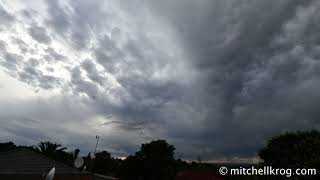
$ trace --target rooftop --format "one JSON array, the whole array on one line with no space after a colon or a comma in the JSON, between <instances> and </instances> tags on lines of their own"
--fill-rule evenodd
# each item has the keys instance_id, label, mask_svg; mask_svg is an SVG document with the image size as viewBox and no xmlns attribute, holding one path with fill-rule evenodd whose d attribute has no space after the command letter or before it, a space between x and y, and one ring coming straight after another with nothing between
<instances>
[{"instance_id":1,"label":"rooftop","mask_svg":"<svg viewBox=\"0 0 320 180\"><path fill-rule=\"evenodd\" d=\"M4 152L0 152L0 174L41 174L44 172L48 172L54 166L56 170L56 174L76 174L81 172L76 169L77 168L73 168L56 161L53 160L41 154L34 152L30 150L26 150L22 149L23 150L15 150Z\"/></svg>"}]
</instances>

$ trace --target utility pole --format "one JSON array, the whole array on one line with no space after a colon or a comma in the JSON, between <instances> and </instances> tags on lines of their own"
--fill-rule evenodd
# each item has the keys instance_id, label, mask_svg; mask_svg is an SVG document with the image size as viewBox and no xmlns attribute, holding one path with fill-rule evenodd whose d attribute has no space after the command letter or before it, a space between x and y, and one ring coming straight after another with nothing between
<instances>
[{"instance_id":1,"label":"utility pole","mask_svg":"<svg viewBox=\"0 0 320 180\"><path fill-rule=\"evenodd\" d=\"M91 169L92 175L92 180L94 180L94 162L93 158L95 158L96 150L98 145L99 139L100 138L97 134L96 136L96 143L93 156L92 161L91 159L92 163Z\"/></svg>"},{"instance_id":2,"label":"utility pole","mask_svg":"<svg viewBox=\"0 0 320 180\"><path fill-rule=\"evenodd\" d=\"M96 136L96 141L97 139L96 144L94 151L94 155L95 155L98 144L99 140L100 137L97 135Z\"/></svg>"}]
</instances>

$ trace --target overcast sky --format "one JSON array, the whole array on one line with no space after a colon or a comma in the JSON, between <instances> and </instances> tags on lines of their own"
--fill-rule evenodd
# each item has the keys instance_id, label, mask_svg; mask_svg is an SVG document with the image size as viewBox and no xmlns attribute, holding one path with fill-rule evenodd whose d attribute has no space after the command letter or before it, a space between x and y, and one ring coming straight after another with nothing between
<instances>
[{"instance_id":1,"label":"overcast sky","mask_svg":"<svg viewBox=\"0 0 320 180\"><path fill-rule=\"evenodd\" d=\"M32 145L44 140L55 141L71 148L80 148L85 152L92 151L95 141L95 135L100 135L99 150L106 149L116 156L130 155L139 149L140 144L156 139L165 139L170 143L175 145L177 157L193 159L199 155L205 160L229 157L254 157L270 137L288 130L320 128L320 1L284 0L131 0L49 0L11 1L0 0L0 141L13 141L17 144Z\"/></svg>"}]
</instances>

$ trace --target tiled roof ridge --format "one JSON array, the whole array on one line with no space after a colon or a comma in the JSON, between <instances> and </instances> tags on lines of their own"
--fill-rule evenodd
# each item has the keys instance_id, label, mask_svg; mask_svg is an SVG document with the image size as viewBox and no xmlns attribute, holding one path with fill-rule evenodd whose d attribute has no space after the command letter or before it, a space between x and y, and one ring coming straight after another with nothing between
<instances>
[{"instance_id":1,"label":"tiled roof ridge","mask_svg":"<svg viewBox=\"0 0 320 180\"><path fill-rule=\"evenodd\" d=\"M49 162L55 165L56 169L57 167L67 170L65 171L70 171L69 173L75 174L80 173L82 172L73 167L67 165L61 162L55 160L42 154L39 152L34 151L29 149L22 149L18 148L20 149L14 149L7 151L0 152L0 156L13 155L11 154L18 153L26 153L24 154L19 154L22 155L28 155L32 156L36 158L40 161L45 162Z\"/></svg>"},{"instance_id":2,"label":"tiled roof ridge","mask_svg":"<svg viewBox=\"0 0 320 180\"><path fill-rule=\"evenodd\" d=\"M71 168L75 170L76 171L77 171L79 170L75 168L61 162L55 160L49 157L44 155L39 152L34 151L30 150L29 151L43 157L44 158L49 160L57 164L66 168Z\"/></svg>"}]
</instances>

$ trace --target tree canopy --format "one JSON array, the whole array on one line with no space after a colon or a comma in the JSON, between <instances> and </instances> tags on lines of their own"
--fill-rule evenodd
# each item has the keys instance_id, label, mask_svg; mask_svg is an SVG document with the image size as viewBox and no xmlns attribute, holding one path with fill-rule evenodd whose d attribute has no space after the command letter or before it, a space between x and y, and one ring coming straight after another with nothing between
<instances>
[{"instance_id":1,"label":"tree canopy","mask_svg":"<svg viewBox=\"0 0 320 180\"><path fill-rule=\"evenodd\" d=\"M319 167L320 161L320 132L315 130L310 131L303 131L287 132L275 137L268 141L268 143L266 147L259 151L259 155L261 159L263 159L265 164L274 166L283 167L313 167L311 168Z\"/></svg>"},{"instance_id":2,"label":"tree canopy","mask_svg":"<svg viewBox=\"0 0 320 180\"><path fill-rule=\"evenodd\" d=\"M169 144L164 140L157 140L146 144L142 144L140 150L136 152L134 156L129 156L123 163L120 168L120 174L123 179L132 180L147 180L151 179L156 180L164 180L173 179L175 174L174 169L174 150L175 150L174 146Z\"/></svg>"},{"instance_id":3,"label":"tree canopy","mask_svg":"<svg viewBox=\"0 0 320 180\"><path fill-rule=\"evenodd\" d=\"M44 154L50 155L58 152L61 152L67 149L66 147L62 147L62 145L60 144L50 142L46 141L48 142L41 142L34 148L38 151Z\"/></svg>"}]
</instances>

